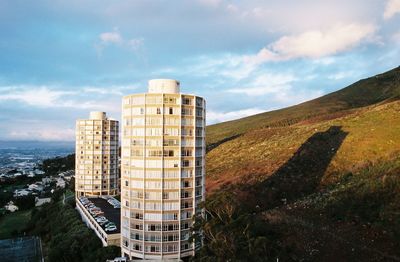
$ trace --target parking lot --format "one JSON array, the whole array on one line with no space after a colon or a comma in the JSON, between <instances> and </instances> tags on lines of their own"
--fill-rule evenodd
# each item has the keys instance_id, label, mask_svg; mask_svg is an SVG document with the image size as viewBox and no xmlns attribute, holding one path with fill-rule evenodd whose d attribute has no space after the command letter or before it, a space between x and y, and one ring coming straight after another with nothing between
<instances>
[{"instance_id":1,"label":"parking lot","mask_svg":"<svg viewBox=\"0 0 400 262\"><path fill-rule=\"evenodd\" d=\"M98 198L87 198L93 205L100 209L103 214L100 216L103 216L110 222L114 223L116 227L116 230L106 232L108 233L106 234L115 234L120 233L120 208L114 208L114 206L109 203L106 199L100 197ZM105 225L101 225L102 228L105 229ZM87 207L85 209L89 210Z\"/></svg>"}]
</instances>

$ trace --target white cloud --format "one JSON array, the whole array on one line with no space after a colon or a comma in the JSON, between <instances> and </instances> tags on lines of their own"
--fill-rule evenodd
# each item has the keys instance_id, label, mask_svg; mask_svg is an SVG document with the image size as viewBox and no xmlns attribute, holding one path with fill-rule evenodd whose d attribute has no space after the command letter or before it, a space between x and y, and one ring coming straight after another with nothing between
<instances>
[{"instance_id":1,"label":"white cloud","mask_svg":"<svg viewBox=\"0 0 400 262\"><path fill-rule=\"evenodd\" d=\"M248 116L253 115L267 111L265 109L255 108L248 108L250 109L246 109L235 111L225 112L213 111L211 110L207 112L207 124L212 124L220 122L228 121L241 118Z\"/></svg>"},{"instance_id":2,"label":"white cloud","mask_svg":"<svg viewBox=\"0 0 400 262\"><path fill-rule=\"evenodd\" d=\"M35 128L32 131L32 125L28 128L21 128L17 131L11 131L8 136L9 139L14 140L29 140L50 141L73 141L75 138L75 130L71 128L59 128L49 127ZM22 129L25 131L20 131Z\"/></svg>"},{"instance_id":3,"label":"white cloud","mask_svg":"<svg viewBox=\"0 0 400 262\"><path fill-rule=\"evenodd\" d=\"M383 15L386 20L391 18L395 15L399 13L400 13L400 0L388 0L385 8L384 15Z\"/></svg>"},{"instance_id":4,"label":"white cloud","mask_svg":"<svg viewBox=\"0 0 400 262\"><path fill-rule=\"evenodd\" d=\"M95 43L95 48L98 53L99 57L100 55L101 57L103 50L107 45L112 44L127 48L128 49L134 52L138 52L142 50L144 46L144 38L138 37L140 38L124 39L123 37L120 33L117 27L111 32L104 32L100 34L99 33L99 38L100 42L96 44Z\"/></svg>"},{"instance_id":5,"label":"white cloud","mask_svg":"<svg viewBox=\"0 0 400 262\"><path fill-rule=\"evenodd\" d=\"M112 86L104 87L85 87L83 88L83 92L90 93L96 93L102 95L113 95L120 96L124 95L124 91L131 91L137 89L137 87L135 86L130 85L122 86L118 86L110 85Z\"/></svg>"},{"instance_id":6,"label":"white cloud","mask_svg":"<svg viewBox=\"0 0 400 262\"><path fill-rule=\"evenodd\" d=\"M198 2L202 5L209 7L214 7L214 8L219 6L222 2L222 0L198 0Z\"/></svg>"},{"instance_id":7,"label":"white cloud","mask_svg":"<svg viewBox=\"0 0 400 262\"><path fill-rule=\"evenodd\" d=\"M342 71L344 72L340 72L333 74L330 75L329 74L328 79L335 80L339 80L341 79L353 77L353 79L355 75L358 75L353 71Z\"/></svg>"},{"instance_id":8,"label":"white cloud","mask_svg":"<svg viewBox=\"0 0 400 262\"><path fill-rule=\"evenodd\" d=\"M138 38L134 39L131 39L127 41L127 45L134 51L137 51L141 49L144 45L144 39L142 38Z\"/></svg>"},{"instance_id":9,"label":"white cloud","mask_svg":"<svg viewBox=\"0 0 400 262\"><path fill-rule=\"evenodd\" d=\"M289 74L262 74L257 77L252 81L249 82L247 86L240 88L236 88L227 90L227 92L237 94L242 94L246 95L255 99L259 99L260 97L265 98L268 102L278 106L280 108L296 104L310 100L319 97L324 94L322 90L318 90L296 89L292 86L292 82L300 80L293 75ZM304 78L310 77L309 75Z\"/></svg>"},{"instance_id":10,"label":"white cloud","mask_svg":"<svg viewBox=\"0 0 400 262\"><path fill-rule=\"evenodd\" d=\"M227 92L233 93L244 94L251 96L258 96L268 94L278 93L287 90L291 89L290 83L296 80L294 76L290 74L263 74L255 78L250 84L249 82L250 87L240 88L236 88L227 90Z\"/></svg>"},{"instance_id":11,"label":"white cloud","mask_svg":"<svg viewBox=\"0 0 400 262\"><path fill-rule=\"evenodd\" d=\"M376 26L369 24L350 24L346 25L337 25L325 31L315 30L305 32L298 35L284 36L275 42L262 49L255 56L246 56L245 61L249 63L259 64L271 61L281 61L299 58L310 58L314 59L334 55L352 48L367 40L371 41L376 30Z\"/></svg>"},{"instance_id":12,"label":"white cloud","mask_svg":"<svg viewBox=\"0 0 400 262\"><path fill-rule=\"evenodd\" d=\"M400 45L400 31L396 33L392 36L392 40L393 39L395 43L399 43Z\"/></svg>"},{"instance_id":13,"label":"white cloud","mask_svg":"<svg viewBox=\"0 0 400 262\"><path fill-rule=\"evenodd\" d=\"M119 44L123 41L121 36L119 32L118 31L114 31L112 32L105 32L100 34L99 37L102 43L110 43Z\"/></svg>"},{"instance_id":14,"label":"white cloud","mask_svg":"<svg viewBox=\"0 0 400 262\"><path fill-rule=\"evenodd\" d=\"M115 112L119 111L120 106L110 101L110 95L118 96L122 95L122 90L133 89L136 87L126 86L118 86L114 87L112 86L108 89L96 87L83 87L80 89L84 92L72 91L60 91L57 87L39 86L6 86L0 88L3 92L0 96L0 101L17 101L22 102L28 105L40 108L63 108L86 109L101 110ZM104 98L98 97L94 100L89 100L85 94L86 93L96 93L102 95L108 95ZM63 88L68 90L68 86Z\"/></svg>"},{"instance_id":15,"label":"white cloud","mask_svg":"<svg viewBox=\"0 0 400 262\"><path fill-rule=\"evenodd\" d=\"M43 86L39 87L35 87L25 86L23 87L17 87L18 91L14 91L4 94L0 94L0 100L12 100L21 101L29 105L37 106L42 107L51 107L57 105L57 101L63 96L66 95L73 94L73 92L63 91L59 91L51 90ZM11 89L14 90L15 88Z\"/></svg>"},{"instance_id":16,"label":"white cloud","mask_svg":"<svg viewBox=\"0 0 400 262\"><path fill-rule=\"evenodd\" d=\"M326 30L312 30L296 35L283 36L276 41L263 48L255 54L249 54L243 55L227 53L216 57L198 57L195 61L191 61L192 65L189 68L191 74L202 77L212 74L221 76L227 79L238 81L252 76L263 64L271 62L279 62L302 58L308 58L313 62L328 65L335 62L335 55L349 50L366 42L370 42L377 43L380 39L374 35L377 29L375 25L369 24L353 24L344 25L337 25Z\"/></svg>"}]
</instances>

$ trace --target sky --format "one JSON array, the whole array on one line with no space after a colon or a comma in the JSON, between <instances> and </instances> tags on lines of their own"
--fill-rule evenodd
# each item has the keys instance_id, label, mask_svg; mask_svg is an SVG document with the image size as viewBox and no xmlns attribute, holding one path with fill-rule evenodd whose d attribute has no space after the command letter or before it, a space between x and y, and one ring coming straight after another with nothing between
<instances>
[{"instance_id":1,"label":"sky","mask_svg":"<svg viewBox=\"0 0 400 262\"><path fill-rule=\"evenodd\" d=\"M265 0L261 1L195 0L190 1L114 0L34 0L0 0L0 140L74 141L75 120L89 117L89 111L106 111L109 117L120 119L122 95L147 92L147 81L154 78L171 78L181 81L181 92L203 96L207 102L207 123L212 124L289 106L309 100L342 88L356 81L391 69L400 65L400 0Z\"/></svg>"}]
</instances>

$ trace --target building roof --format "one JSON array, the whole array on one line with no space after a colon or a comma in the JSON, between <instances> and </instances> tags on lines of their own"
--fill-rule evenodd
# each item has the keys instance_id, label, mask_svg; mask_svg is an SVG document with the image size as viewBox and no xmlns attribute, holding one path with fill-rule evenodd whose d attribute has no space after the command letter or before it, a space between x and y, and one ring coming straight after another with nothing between
<instances>
[{"instance_id":1,"label":"building roof","mask_svg":"<svg viewBox=\"0 0 400 262\"><path fill-rule=\"evenodd\" d=\"M101 209L104 213L104 217L105 217L110 221L116 224L117 230L112 232L107 232L107 234L113 234L120 233L121 230L120 225L121 227L120 215L121 209L119 208L115 208L104 199L102 198L88 198L93 204Z\"/></svg>"}]
</instances>

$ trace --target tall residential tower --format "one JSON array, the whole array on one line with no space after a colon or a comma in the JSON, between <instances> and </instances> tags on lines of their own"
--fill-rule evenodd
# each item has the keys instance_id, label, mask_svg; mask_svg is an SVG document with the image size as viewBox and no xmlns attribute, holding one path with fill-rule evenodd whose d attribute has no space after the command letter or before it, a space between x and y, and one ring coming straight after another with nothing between
<instances>
[{"instance_id":1,"label":"tall residential tower","mask_svg":"<svg viewBox=\"0 0 400 262\"><path fill-rule=\"evenodd\" d=\"M131 258L156 259L181 258L194 255L196 244L189 240L191 227L193 222L192 218L195 213L201 212L197 205L204 199L205 186L205 100L199 96L180 94L179 81L167 79L149 80L148 93L142 94L128 95L123 98L122 126L121 195L121 242L122 254Z\"/></svg>"},{"instance_id":2,"label":"tall residential tower","mask_svg":"<svg viewBox=\"0 0 400 262\"><path fill-rule=\"evenodd\" d=\"M118 121L114 120L108 119L105 112L90 112L90 119L80 120L76 120L76 155L75 178L75 188L76 196L89 196L114 195L118 193L118 144L119 128Z\"/></svg>"}]
</instances>

